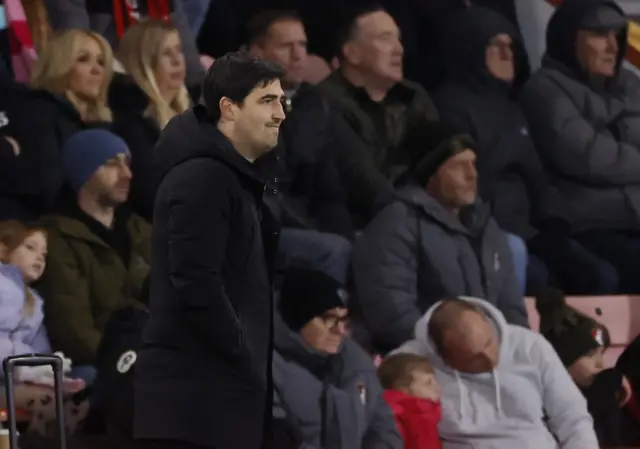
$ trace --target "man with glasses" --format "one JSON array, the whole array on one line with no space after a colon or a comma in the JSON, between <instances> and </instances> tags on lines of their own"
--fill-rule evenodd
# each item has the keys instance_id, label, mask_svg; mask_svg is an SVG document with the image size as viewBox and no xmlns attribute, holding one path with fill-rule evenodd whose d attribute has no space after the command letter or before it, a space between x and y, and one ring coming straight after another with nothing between
<instances>
[{"instance_id":1,"label":"man with glasses","mask_svg":"<svg viewBox=\"0 0 640 449\"><path fill-rule=\"evenodd\" d=\"M345 291L334 279L320 272L299 269L288 272L283 283L275 324L275 351L273 359L274 408L274 432L278 447L300 447L303 443L312 447L353 448L379 447L388 449L403 448L403 443L396 426L392 412L382 397L382 392L372 360L348 335L349 321Z\"/></svg>"}]
</instances>

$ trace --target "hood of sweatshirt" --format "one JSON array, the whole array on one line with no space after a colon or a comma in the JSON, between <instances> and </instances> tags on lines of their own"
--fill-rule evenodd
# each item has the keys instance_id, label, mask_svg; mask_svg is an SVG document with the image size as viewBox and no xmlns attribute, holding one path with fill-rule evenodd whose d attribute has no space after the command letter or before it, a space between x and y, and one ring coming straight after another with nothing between
<instances>
[{"instance_id":1,"label":"hood of sweatshirt","mask_svg":"<svg viewBox=\"0 0 640 449\"><path fill-rule=\"evenodd\" d=\"M539 335L527 329L508 324L500 311L489 303L479 298L461 297L475 306L484 313L493 326L500 344L498 365L490 372L474 374L459 372L449 367L442 359L428 335L428 324L433 313L440 303L435 304L415 325L415 338L398 348L394 353L415 353L428 358L432 365L442 389L442 420L438 426L444 449L472 448L477 449L557 449L558 443L548 430L544 422L545 410L554 417L553 427L565 442L570 438L593 449L597 448L592 419L586 409L586 402L548 343ZM549 397L549 384L559 385L552 402ZM570 404L572 413L563 412ZM574 444L560 445L564 447L579 447Z\"/></svg>"}]
</instances>

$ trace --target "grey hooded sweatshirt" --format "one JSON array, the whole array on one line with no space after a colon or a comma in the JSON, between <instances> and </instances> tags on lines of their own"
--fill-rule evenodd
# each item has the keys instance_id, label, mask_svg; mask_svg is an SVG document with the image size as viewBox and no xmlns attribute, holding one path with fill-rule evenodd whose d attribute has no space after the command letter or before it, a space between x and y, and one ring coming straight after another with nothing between
<instances>
[{"instance_id":1,"label":"grey hooded sweatshirt","mask_svg":"<svg viewBox=\"0 0 640 449\"><path fill-rule=\"evenodd\" d=\"M276 313L275 320L275 352L273 357L274 417L279 418L287 417L290 422L300 430L305 441L301 449L402 449L404 445L392 411L382 397L382 392L372 360L354 341L347 339L339 353L331 356L319 353L304 343L297 333L292 332Z\"/></svg>"},{"instance_id":2,"label":"grey hooded sweatshirt","mask_svg":"<svg viewBox=\"0 0 640 449\"><path fill-rule=\"evenodd\" d=\"M439 304L434 305L415 326L415 339L401 346L393 353L415 353L426 357L431 361L442 389L442 418L439 429L444 449L558 449L598 449L599 445L594 430L592 418L588 412L586 402L552 347L542 336L522 327L508 324L501 313L488 302L477 298L461 297L484 311L495 327L500 343L499 364L491 373L471 374L458 372L445 365L428 336L428 324L432 314ZM543 420L545 413L548 418L547 426Z\"/></svg>"}]
</instances>

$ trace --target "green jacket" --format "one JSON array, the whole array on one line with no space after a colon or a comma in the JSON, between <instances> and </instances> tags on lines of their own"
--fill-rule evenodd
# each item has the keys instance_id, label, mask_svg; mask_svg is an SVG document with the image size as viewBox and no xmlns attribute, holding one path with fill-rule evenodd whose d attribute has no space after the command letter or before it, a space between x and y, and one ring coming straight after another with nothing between
<instances>
[{"instance_id":1,"label":"green jacket","mask_svg":"<svg viewBox=\"0 0 640 449\"><path fill-rule=\"evenodd\" d=\"M127 227L131 242L131 255L129 267L125 266L117 252L89 230L87 226L76 218L60 215L44 216L41 222L48 234L48 251L47 266L39 287L44 300L46 326L53 348L61 351L76 364L93 364L105 325L111 313L122 306L140 304L142 288L150 269L150 248L151 226L140 217L133 215L128 219Z\"/></svg>"}]
</instances>

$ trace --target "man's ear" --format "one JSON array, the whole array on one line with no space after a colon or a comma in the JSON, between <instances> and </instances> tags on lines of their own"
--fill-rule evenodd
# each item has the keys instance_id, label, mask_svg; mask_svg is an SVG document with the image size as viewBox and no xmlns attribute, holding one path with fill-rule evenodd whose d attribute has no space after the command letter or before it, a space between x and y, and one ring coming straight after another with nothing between
<instances>
[{"instance_id":1,"label":"man's ear","mask_svg":"<svg viewBox=\"0 0 640 449\"><path fill-rule=\"evenodd\" d=\"M234 102L227 97L222 97L219 102L220 115L220 119L226 121L234 121L236 114L236 109L237 107Z\"/></svg>"},{"instance_id":2,"label":"man's ear","mask_svg":"<svg viewBox=\"0 0 640 449\"><path fill-rule=\"evenodd\" d=\"M360 63L362 59L362 55L360 47L358 43L353 41L349 41L343 45L341 49L343 57L345 60L354 65L356 65Z\"/></svg>"},{"instance_id":3,"label":"man's ear","mask_svg":"<svg viewBox=\"0 0 640 449\"><path fill-rule=\"evenodd\" d=\"M262 47L255 43L253 44L252 44L248 47L249 49L250 54L254 56L254 57L263 58L264 56L264 51Z\"/></svg>"}]
</instances>

